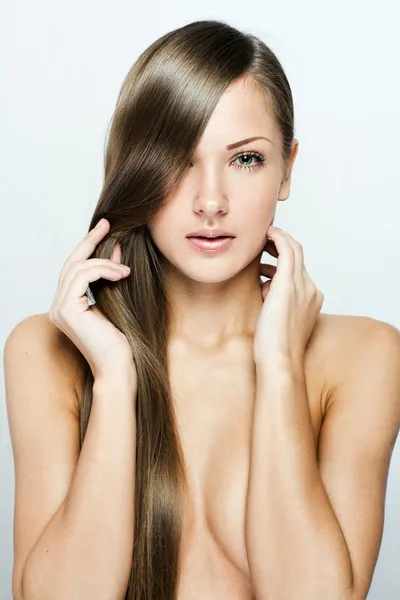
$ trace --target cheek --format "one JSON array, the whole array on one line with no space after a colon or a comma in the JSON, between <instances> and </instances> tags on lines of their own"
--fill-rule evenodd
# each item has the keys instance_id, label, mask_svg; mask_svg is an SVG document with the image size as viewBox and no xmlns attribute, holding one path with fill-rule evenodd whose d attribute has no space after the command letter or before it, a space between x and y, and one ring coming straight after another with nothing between
<instances>
[{"instance_id":1,"label":"cheek","mask_svg":"<svg viewBox=\"0 0 400 600\"><path fill-rule=\"evenodd\" d=\"M248 198L246 203L238 203L238 218L237 222L242 224L244 230L256 232L268 228L274 216L277 200L275 196L271 194L269 198L266 193L256 196L254 195L250 198Z\"/></svg>"},{"instance_id":2,"label":"cheek","mask_svg":"<svg viewBox=\"0 0 400 600\"><path fill-rule=\"evenodd\" d=\"M268 228L274 219L276 204L275 198L270 201L264 195L262 198L252 203L249 203L247 207L242 207L238 216L237 222L241 224L238 234L245 242L248 249L251 253L260 251L266 242Z\"/></svg>"},{"instance_id":3,"label":"cheek","mask_svg":"<svg viewBox=\"0 0 400 600\"><path fill-rule=\"evenodd\" d=\"M174 217L171 210L165 208L157 214L148 225L148 228L154 241L157 243L157 240L161 241L167 239L170 231L171 232L175 223L176 226L176 217Z\"/></svg>"},{"instance_id":4,"label":"cheek","mask_svg":"<svg viewBox=\"0 0 400 600\"><path fill-rule=\"evenodd\" d=\"M153 241L161 253L169 260L174 261L174 256L176 253L177 240L180 236L180 218L175 211L169 210L165 210L159 214L148 224L148 228Z\"/></svg>"}]
</instances>

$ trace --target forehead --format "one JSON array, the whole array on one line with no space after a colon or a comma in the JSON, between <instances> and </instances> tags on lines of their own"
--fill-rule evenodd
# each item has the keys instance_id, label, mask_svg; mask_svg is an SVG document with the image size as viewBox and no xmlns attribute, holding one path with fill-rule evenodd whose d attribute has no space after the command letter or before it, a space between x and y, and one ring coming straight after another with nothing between
<instances>
[{"instance_id":1,"label":"forehead","mask_svg":"<svg viewBox=\"0 0 400 600\"><path fill-rule=\"evenodd\" d=\"M279 136L279 131L273 117L269 98L254 83L249 80L240 79L230 84L222 95L207 124L200 145L205 145L209 142L221 141L225 144L256 135L266 135L272 142L277 143Z\"/></svg>"}]
</instances>

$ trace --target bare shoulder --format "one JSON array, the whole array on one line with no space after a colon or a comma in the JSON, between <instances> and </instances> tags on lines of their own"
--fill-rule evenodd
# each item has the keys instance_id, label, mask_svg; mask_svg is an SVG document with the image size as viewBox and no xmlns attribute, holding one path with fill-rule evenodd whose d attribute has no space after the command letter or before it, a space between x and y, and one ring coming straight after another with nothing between
<instances>
[{"instance_id":1,"label":"bare shoulder","mask_svg":"<svg viewBox=\"0 0 400 600\"><path fill-rule=\"evenodd\" d=\"M329 407L331 392L341 383L354 377L363 378L382 377L382 372L386 371L390 378L389 370L395 376L396 370L400 372L400 331L392 324L366 316L341 315L321 313L319 317L308 345L307 354L315 372L320 376L322 384L325 388L326 403L325 410Z\"/></svg>"},{"instance_id":2,"label":"bare shoulder","mask_svg":"<svg viewBox=\"0 0 400 600\"><path fill-rule=\"evenodd\" d=\"M75 384L80 365L76 347L50 320L48 314L40 314L27 317L18 323L9 334L4 347L4 366L7 414L14 458L15 476L14 539L14 560L12 581L13 597L22 598L22 581L24 568L30 552L52 516L60 506L70 487L80 452L78 406Z\"/></svg>"},{"instance_id":3,"label":"bare shoulder","mask_svg":"<svg viewBox=\"0 0 400 600\"><path fill-rule=\"evenodd\" d=\"M391 457L400 426L400 331L391 324L368 317L322 314L317 322L311 345L324 377L328 400L318 441L317 460L322 483L344 535L351 559L352 573L352 598L365 599L369 589L379 551L383 531L385 498Z\"/></svg>"},{"instance_id":4,"label":"bare shoulder","mask_svg":"<svg viewBox=\"0 0 400 600\"><path fill-rule=\"evenodd\" d=\"M47 383L57 382L62 386L66 386L74 393L61 395L59 397L66 400L70 403L69 410L78 417L79 411L79 385L82 377L83 367L83 357L71 340L57 327L51 321L47 312L28 316L16 324L9 334L4 347L4 361L19 363L15 365L23 378L25 362L31 361L32 357L36 357L35 368L38 379L42 374L47 378L50 371L53 377Z\"/></svg>"}]
</instances>

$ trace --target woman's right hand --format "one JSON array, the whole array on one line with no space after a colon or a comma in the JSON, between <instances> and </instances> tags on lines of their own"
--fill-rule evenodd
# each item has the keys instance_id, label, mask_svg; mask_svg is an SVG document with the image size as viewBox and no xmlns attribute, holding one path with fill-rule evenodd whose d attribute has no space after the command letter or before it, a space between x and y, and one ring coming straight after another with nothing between
<instances>
[{"instance_id":1,"label":"woman's right hand","mask_svg":"<svg viewBox=\"0 0 400 600\"><path fill-rule=\"evenodd\" d=\"M121 250L119 244L116 244L110 259L88 259L97 245L109 231L110 223L104 219L102 223L90 231L77 246L64 264L59 279L57 291L49 311L50 320L62 331L67 335L87 360L95 379L101 376L113 375L116 369L130 369L129 374L134 380L135 385L137 375L131 348L125 335L121 332L94 306L90 306L86 294L89 284L101 278L116 281L130 274L130 268L121 264Z\"/></svg>"}]
</instances>

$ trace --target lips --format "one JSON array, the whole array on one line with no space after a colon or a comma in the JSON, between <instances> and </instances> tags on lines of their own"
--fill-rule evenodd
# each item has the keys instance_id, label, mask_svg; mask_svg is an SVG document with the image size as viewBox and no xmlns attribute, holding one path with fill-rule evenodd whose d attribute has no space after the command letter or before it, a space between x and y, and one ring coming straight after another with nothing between
<instances>
[{"instance_id":1,"label":"lips","mask_svg":"<svg viewBox=\"0 0 400 600\"><path fill-rule=\"evenodd\" d=\"M236 236L225 230L217 228L212 229L202 229L196 230L187 235L186 237L191 238L195 237L198 238L214 239L218 237L230 237L232 238Z\"/></svg>"},{"instance_id":2,"label":"lips","mask_svg":"<svg viewBox=\"0 0 400 600\"><path fill-rule=\"evenodd\" d=\"M200 252L213 253L221 252L228 249L234 242L234 237L230 236L216 236L212 238L203 237L199 236L189 236L188 240L192 247Z\"/></svg>"}]
</instances>

